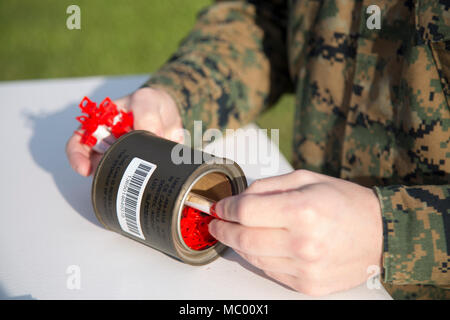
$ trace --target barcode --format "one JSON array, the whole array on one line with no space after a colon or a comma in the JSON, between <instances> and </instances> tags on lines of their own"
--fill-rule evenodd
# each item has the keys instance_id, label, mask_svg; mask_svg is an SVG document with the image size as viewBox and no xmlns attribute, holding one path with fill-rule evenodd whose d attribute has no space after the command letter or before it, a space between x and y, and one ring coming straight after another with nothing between
<instances>
[{"instance_id":1,"label":"barcode","mask_svg":"<svg viewBox=\"0 0 450 320\"><path fill-rule=\"evenodd\" d=\"M126 221L128 228L131 232L139 235L140 234L136 220L139 194L146 177L150 171L152 167L140 163L138 167L132 177L127 190L125 200L125 205L124 209Z\"/></svg>"},{"instance_id":2,"label":"barcode","mask_svg":"<svg viewBox=\"0 0 450 320\"><path fill-rule=\"evenodd\" d=\"M117 199L117 214L122 230L123 230L140 238L144 239L144 238L140 224L140 204L145 187L153 171L157 167L153 164L138 158L134 158L128 166L122 178Z\"/></svg>"}]
</instances>

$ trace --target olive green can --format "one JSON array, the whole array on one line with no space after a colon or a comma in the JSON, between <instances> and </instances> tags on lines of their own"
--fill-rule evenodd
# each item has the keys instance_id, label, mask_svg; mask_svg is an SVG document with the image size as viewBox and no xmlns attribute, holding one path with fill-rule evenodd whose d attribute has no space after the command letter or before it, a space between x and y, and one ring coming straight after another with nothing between
<instances>
[{"instance_id":1,"label":"olive green can","mask_svg":"<svg viewBox=\"0 0 450 320\"><path fill-rule=\"evenodd\" d=\"M95 172L92 188L92 203L97 219L108 229L140 242L189 264L202 265L213 261L226 247L219 242L205 250L193 250L187 246L181 236L180 221L185 199L191 191L216 201L229 196L239 194L247 188L247 181L241 168L234 162L227 159L219 158L203 152L159 137L146 131L133 131L118 139L105 153ZM179 154L192 161L180 161Z\"/></svg>"}]
</instances>

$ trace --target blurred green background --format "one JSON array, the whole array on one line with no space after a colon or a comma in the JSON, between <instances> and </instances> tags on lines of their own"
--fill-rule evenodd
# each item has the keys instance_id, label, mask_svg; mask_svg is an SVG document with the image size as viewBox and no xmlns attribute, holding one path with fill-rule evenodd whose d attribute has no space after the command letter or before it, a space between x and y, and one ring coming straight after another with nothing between
<instances>
[{"instance_id":1,"label":"blurred green background","mask_svg":"<svg viewBox=\"0 0 450 320\"><path fill-rule=\"evenodd\" d=\"M108 0L79 0L75 1L57 0L0 0L0 81L10 80L77 77L100 75L120 75L152 73L160 67L176 49L180 40L185 37L195 22L197 11L211 4L212 0L136 0L130 1ZM292 95L285 95L276 105L258 118L257 123L264 128L280 128L280 149L287 158L291 160L293 114L294 100ZM66 26L67 6L75 4L81 8L81 30L68 30Z\"/></svg>"}]
</instances>

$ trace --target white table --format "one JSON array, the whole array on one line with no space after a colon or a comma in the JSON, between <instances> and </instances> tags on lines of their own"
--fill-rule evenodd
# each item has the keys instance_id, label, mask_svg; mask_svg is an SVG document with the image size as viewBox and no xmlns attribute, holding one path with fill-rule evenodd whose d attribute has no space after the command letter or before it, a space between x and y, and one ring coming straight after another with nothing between
<instances>
[{"instance_id":1,"label":"white table","mask_svg":"<svg viewBox=\"0 0 450 320\"><path fill-rule=\"evenodd\" d=\"M72 171L66 159L64 151L66 140L77 126L75 116L79 115L78 103L85 94L95 101L100 101L105 97L117 98L130 92L142 84L147 75L121 77L99 77L51 80L0 82L0 94L2 106L0 177L0 298L45 299L202 299L308 299L309 297L293 291L263 276L262 272L247 263L231 250L212 263L201 267L186 265L159 252L115 233L105 230L96 219L91 206L90 198L91 178L83 178ZM351 290L323 297L329 299L390 299L385 289L368 289L365 284ZM243 166L244 171L251 181L262 176L257 166ZM279 174L292 170L286 160L281 156ZM80 289L74 288L70 281L79 275Z\"/></svg>"}]
</instances>

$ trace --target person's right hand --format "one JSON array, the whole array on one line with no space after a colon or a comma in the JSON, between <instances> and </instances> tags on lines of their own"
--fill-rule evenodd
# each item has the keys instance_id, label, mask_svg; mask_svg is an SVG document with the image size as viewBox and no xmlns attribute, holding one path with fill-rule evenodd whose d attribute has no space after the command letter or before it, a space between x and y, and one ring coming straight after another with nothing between
<instances>
[{"instance_id":1,"label":"person's right hand","mask_svg":"<svg viewBox=\"0 0 450 320\"><path fill-rule=\"evenodd\" d=\"M142 88L129 95L114 101L117 105L119 109L125 109L133 112L135 130L146 130L164 138L180 143L184 142L183 141L182 121L177 107L175 102L170 95L161 89L151 88ZM80 136L74 133L68 141L66 147L66 154L73 169L81 175L87 176L93 173L100 160L102 155L92 150L87 146L80 143Z\"/></svg>"}]
</instances>

